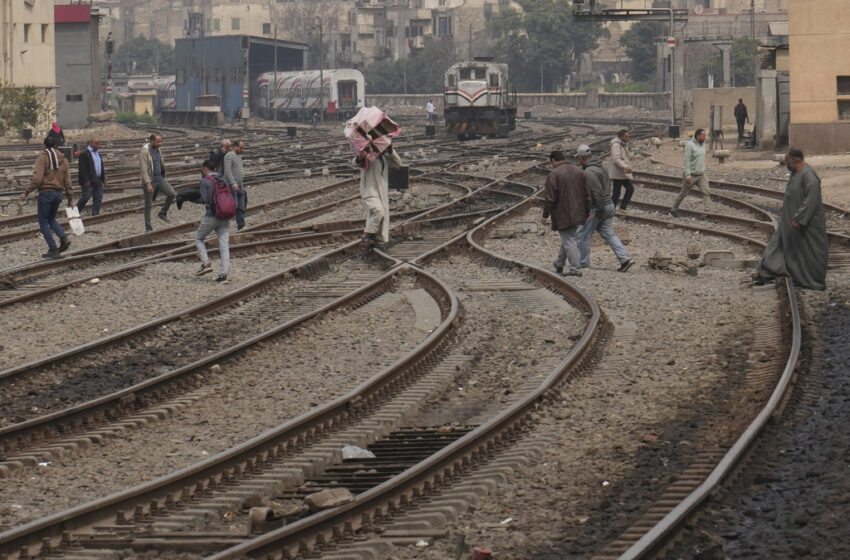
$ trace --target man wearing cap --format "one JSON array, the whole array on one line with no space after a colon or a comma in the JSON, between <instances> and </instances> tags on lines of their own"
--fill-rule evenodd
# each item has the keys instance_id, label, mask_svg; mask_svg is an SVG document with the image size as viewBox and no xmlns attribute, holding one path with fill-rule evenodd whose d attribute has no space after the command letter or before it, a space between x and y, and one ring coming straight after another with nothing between
<instances>
[{"instance_id":1,"label":"man wearing cap","mask_svg":"<svg viewBox=\"0 0 850 560\"><path fill-rule=\"evenodd\" d=\"M550 162L554 168L547 177L543 196L543 212L542 223L545 224L551 215L551 228L559 233L561 240L561 247L553 266L556 272L565 276L582 276L580 269L580 252L578 246L578 227L585 223L590 214L591 196L587 186L585 173L575 165L566 162L562 151L552 151L549 157ZM564 272L565 262L569 262L569 272Z\"/></svg>"},{"instance_id":2,"label":"man wearing cap","mask_svg":"<svg viewBox=\"0 0 850 560\"><path fill-rule=\"evenodd\" d=\"M619 272L626 272L633 264L623 244L614 231L613 220L615 213L615 206L607 188L608 182L608 174L598 158L594 157L588 145L583 144L578 147L576 154L585 173L587 185L592 196L592 205L590 216L581 231L579 244L580 252L580 266L587 269L590 265L591 239L594 231L598 231L600 235L606 242L612 250L620 263Z\"/></svg>"}]
</instances>

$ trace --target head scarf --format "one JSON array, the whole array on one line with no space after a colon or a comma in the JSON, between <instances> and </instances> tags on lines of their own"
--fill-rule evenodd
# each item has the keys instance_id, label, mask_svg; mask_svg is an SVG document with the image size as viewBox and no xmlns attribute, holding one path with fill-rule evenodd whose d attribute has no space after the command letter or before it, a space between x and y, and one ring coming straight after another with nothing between
<instances>
[{"instance_id":1,"label":"head scarf","mask_svg":"<svg viewBox=\"0 0 850 560\"><path fill-rule=\"evenodd\" d=\"M56 121L52 122L52 130L57 133L60 133L61 131L60 127L58 125Z\"/></svg>"}]
</instances>

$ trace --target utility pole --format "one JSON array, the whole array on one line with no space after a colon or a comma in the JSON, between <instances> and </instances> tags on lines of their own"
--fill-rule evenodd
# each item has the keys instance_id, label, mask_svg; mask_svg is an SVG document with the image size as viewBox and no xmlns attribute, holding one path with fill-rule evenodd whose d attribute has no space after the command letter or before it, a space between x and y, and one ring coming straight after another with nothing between
<instances>
[{"instance_id":1,"label":"utility pole","mask_svg":"<svg viewBox=\"0 0 850 560\"><path fill-rule=\"evenodd\" d=\"M323 68L324 64L323 55L323 28L321 18L320 16L316 16L319 33L319 52L320 72L319 95L319 120L324 122L324 102L323 91L324 87L323 78Z\"/></svg>"},{"instance_id":2,"label":"utility pole","mask_svg":"<svg viewBox=\"0 0 850 560\"><path fill-rule=\"evenodd\" d=\"M751 33L751 38L753 41L756 39L755 32L755 0L751 0L750 5L751 3L751 15L750 19Z\"/></svg>"},{"instance_id":3,"label":"utility pole","mask_svg":"<svg viewBox=\"0 0 850 560\"><path fill-rule=\"evenodd\" d=\"M468 54L469 60L473 60L472 45L472 25L470 22L469 27L468 48Z\"/></svg>"},{"instance_id":4,"label":"utility pole","mask_svg":"<svg viewBox=\"0 0 850 560\"><path fill-rule=\"evenodd\" d=\"M269 3L270 14L273 19L272 24L274 27L274 59L273 82L268 91L270 91L270 98L273 108L273 119L277 122L278 118L277 107L277 81L278 59L277 32L277 22L276 11L274 11L272 0L270 0Z\"/></svg>"}]
</instances>

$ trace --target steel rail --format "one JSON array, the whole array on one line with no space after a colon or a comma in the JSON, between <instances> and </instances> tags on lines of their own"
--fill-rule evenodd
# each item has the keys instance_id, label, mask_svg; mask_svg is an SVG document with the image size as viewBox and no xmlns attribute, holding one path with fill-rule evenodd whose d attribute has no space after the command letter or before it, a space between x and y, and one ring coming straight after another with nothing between
<instances>
[{"instance_id":1,"label":"steel rail","mask_svg":"<svg viewBox=\"0 0 850 560\"><path fill-rule=\"evenodd\" d=\"M0 552L10 554L44 542L52 543L62 538L63 533L81 529L126 512L132 519L133 513L153 502L173 503L175 495L189 499L196 494L201 495L231 478L284 459L286 455L333 432L371 413L374 408L420 375L421 364L437 355L453 329L458 317L459 303L453 292L444 284L427 272L405 265L392 269L376 280L312 312L311 316L373 297L375 292L402 274L413 274L422 281L441 307L441 324L409 353L351 391L215 456L155 480L26 524L0 534Z\"/></svg>"}]
</instances>

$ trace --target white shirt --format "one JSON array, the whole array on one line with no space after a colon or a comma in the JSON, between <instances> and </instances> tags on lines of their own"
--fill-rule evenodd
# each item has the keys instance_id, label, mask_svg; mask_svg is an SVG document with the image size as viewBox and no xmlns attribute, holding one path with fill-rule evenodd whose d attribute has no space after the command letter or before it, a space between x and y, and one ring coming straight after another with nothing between
<instances>
[{"instance_id":1,"label":"white shirt","mask_svg":"<svg viewBox=\"0 0 850 560\"><path fill-rule=\"evenodd\" d=\"M426 111L429 113L433 113L435 109L435 108L434 104L429 101L426 106Z\"/></svg>"}]
</instances>

